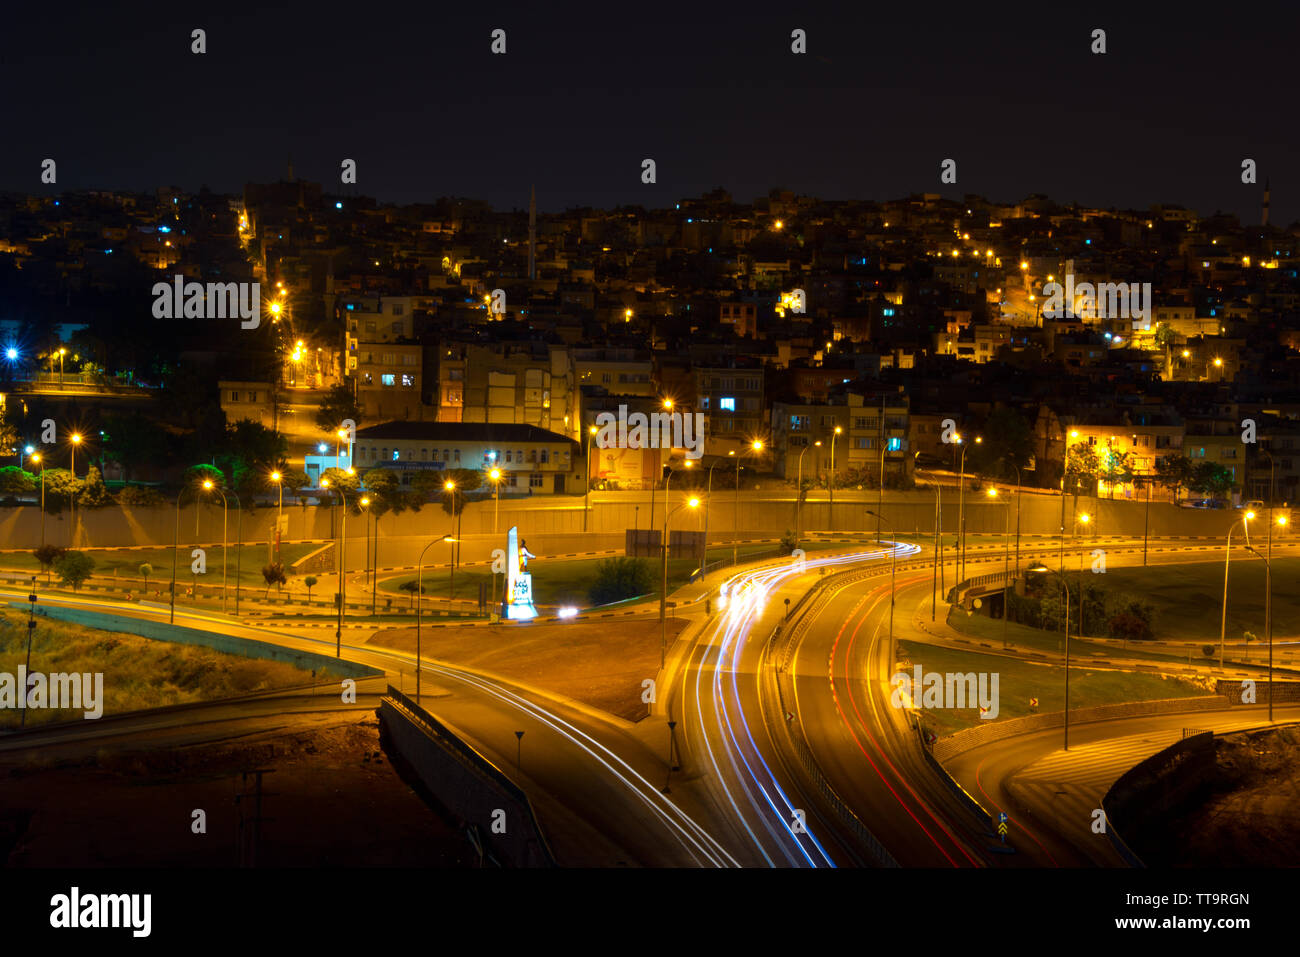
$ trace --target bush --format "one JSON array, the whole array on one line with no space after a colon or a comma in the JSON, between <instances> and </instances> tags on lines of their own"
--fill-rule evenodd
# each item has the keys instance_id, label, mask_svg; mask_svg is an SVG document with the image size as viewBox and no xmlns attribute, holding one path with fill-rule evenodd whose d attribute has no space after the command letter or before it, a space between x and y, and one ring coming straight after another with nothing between
<instances>
[{"instance_id":1,"label":"bush","mask_svg":"<svg viewBox=\"0 0 1300 957\"><path fill-rule=\"evenodd\" d=\"M162 506L167 504L163 495L155 488L148 486L137 486L133 485L122 488L116 497L120 505L127 506Z\"/></svg>"},{"instance_id":2,"label":"bush","mask_svg":"<svg viewBox=\"0 0 1300 957\"><path fill-rule=\"evenodd\" d=\"M797 538L792 530L787 530L780 539L780 546L783 553L787 555L791 554L798 544Z\"/></svg>"},{"instance_id":3,"label":"bush","mask_svg":"<svg viewBox=\"0 0 1300 957\"><path fill-rule=\"evenodd\" d=\"M617 557L599 561L596 566L596 577L588 592L592 605L608 604L650 593L654 577L648 561L629 557Z\"/></svg>"},{"instance_id":4,"label":"bush","mask_svg":"<svg viewBox=\"0 0 1300 957\"><path fill-rule=\"evenodd\" d=\"M75 592L85 580L89 578L95 566L94 560L84 552L78 551L65 551L54 563L54 569L60 576L61 582L65 585L71 585Z\"/></svg>"},{"instance_id":5,"label":"bush","mask_svg":"<svg viewBox=\"0 0 1300 957\"><path fill-rule=\"evenodd\" d=\"M65 555L66 549L52 544L47 544L34 549L33 554L47 574L58 559Z\"/></svg>"},{"instance_id":6,"label":"bush","mask_svg":"<svg viewBox=\"0 0 1300 957\"><path fill-rule=\"evenodd\" d=\"M262 572L267 587L265 595L269 598L270 587L273 585L277 586L277 589L285 584L287 580L283 564L279 563L272 563L263 567Z\"/></svg>"}]
</instances>

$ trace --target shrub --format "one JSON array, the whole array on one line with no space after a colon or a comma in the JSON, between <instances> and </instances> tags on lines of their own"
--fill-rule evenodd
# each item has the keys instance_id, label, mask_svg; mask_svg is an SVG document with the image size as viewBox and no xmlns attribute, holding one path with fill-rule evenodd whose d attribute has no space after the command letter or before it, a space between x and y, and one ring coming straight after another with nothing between
<instances>
[{"instance_id":1,"label":"shrub","mask_svg":"<svg viewBox=\"0 0 1300 957\"><path fill-rule=\"evenodd\" d=\"M65 551L54 563L54 570L60 575L61 581L64 585L71 585L75 592L85 580L89 578L95 566L94 560L86 553L79 551Z\"/></svg>"},{"instance_id":2,"label":"shrub","mask_svg":"<svg viewBox=\"0 0 1300 957\"><path fill-rule=\"evenodd\" d=\"M798 541L793 530L787 530L780 539L780 547L783 553L787 555L791 554L798 544Z\"/></svg>"},{"instance_id":3,"label":"shrub","mask_svg":"<svg viewBox=\"0 0 1300 957\"><path fill-rule=\"evenodd\" d=\"M156 488L149 486L137 486L133 485L124 487L117 495L118 503L125 506L162 506L167 504L165 498Z\"/></svg>"},{"instance_id":4,"label":"shrub","mask_svg":"<svg viewBox=\"0 0 1300 957\"><path fill-rule=\"evenodd\" d=\"M642 559L617 557L599 561L596 566L596 577L589 589L589 598L594 605L607 604L646 594L652 589L653 577L649 562Z\"/></svg>"},{"instance_id":5,"label":"shrub","mask_svg":"<svg viewBox=\"0 0 1300 957\"><path fill-rule=\"evenodd\" d=\"M48 575L55 562L64 555L66 549L52 544L47 544L37 548L33 552L34 556Z\"/></svg>"},{"instance_id":6,"label":"shrub","mask_svg":"<svg viewBox=\"0 0 1300 957\"><path fill-rule=\"evenodd\" d=\"M272 563L263 567L262 573L267 586L266 593L268 599L271 585L277 586L277 589L285 584L287 580L283 564L279 563Z\"/></svg>"}]
</instances>

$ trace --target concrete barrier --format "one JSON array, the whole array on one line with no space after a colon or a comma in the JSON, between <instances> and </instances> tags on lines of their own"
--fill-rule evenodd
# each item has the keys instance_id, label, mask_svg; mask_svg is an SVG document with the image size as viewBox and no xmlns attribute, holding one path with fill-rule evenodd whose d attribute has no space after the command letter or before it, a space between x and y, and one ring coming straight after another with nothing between
<instances>
[{"instance_id":1,"label":"concrete barrier","mask_svg":"<svg viewBox=\"0 0 1300 957\"><path fill-rule=\"evenodd\" d=\"M378 709L384 747L421 780L441 805L458 819L473 843L493 863L518 867L552 867L557 866L526 794L495 765L403 693L390 686Z\"/></svg>"},{"instance_id":2,"label":"concrete barrier","mask_svg":"<svg viewBox=\"0 0 1300 957\"><path fill-rule=\"evenodd\" d=\"M235 637L166 623L95 611L57 606L37 606L37 614L48 618L113 632L133 634L153 640L208 647L224 653L276 661L308 671L327 672L351 678L363 678L383 675L384 671L365 665L301 650L287 648L253 639ZM31 607L25 603L14 601L10 606L25 612Z\"/></svg>"},{"instance_id":3,"label":"concrete barrier","mask_svg":"<svg viewBox=\"0 0 1300 957\"><path fill-rule=\"evenodd\" d=\"M1064 712L1053 712L1000 721L982 722L980 726L959 731L938 740L932 748L933 757L942 763L977 747L1021 734L1064 727ZM1224 710L1231 707L1231 702L1222 695L1124 703L1071 710L1071 725L1097 721L1162 714Z\"/></svg>"},{"instance_id":4,"label":"concrete barrier","mask_svg":"<svg viewBox=\"0 0 1300 957\"><path fill-rule=\"evenodd\" d=\"M1269 700L1270 684L1268 680L1254 680L1255 690L1255 700L1251 702L1243 702L1243 680L1232 680L1218 679L1216 683L1216 693L1227 698L1232 705L1255 704L1266 704ZM1272 700L1276 703L1292 703L1300 701L1300 681L1273 681L1272 686Z\"/></svg>"},{"instance_id":5,"label":"concrete barrier","mask_svg":"<svg viewBox=\"0 0 1300 957\"><path fill-rule=\"evenodd\" d=\"M1190 800L1209 783L1214 767L1214 732L1206 731L1186 737L1142 761L1123 774L1110 788L1102 801L1107 833L1116 849L1131 866L1144 866L1140 858L1120 836L1119 822L1128 833L1140 833L1147 825L1157 826L1160 819Z\"/></svg>"}]
</instances>

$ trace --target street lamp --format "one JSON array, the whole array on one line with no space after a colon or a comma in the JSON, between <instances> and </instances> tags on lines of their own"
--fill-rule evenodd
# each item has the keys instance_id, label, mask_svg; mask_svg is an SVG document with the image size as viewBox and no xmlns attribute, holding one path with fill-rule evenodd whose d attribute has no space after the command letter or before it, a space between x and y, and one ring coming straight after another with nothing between
<instances>
[{"instance_id":1,"label":"street lamp","mask_svg":"<svg viewBox=\"0 0 1300 957\"><path fill-rule=\"evenodd\" d=\"M1226 612L1228 592L1228 584L1230 567L1232 534L1240 523L1248 539L1247 523L1255 518L1255 512L1247 511L1241 520L1232 524L1229 529L1226 542L1224 582L1221 616L1220 663L1221 672L1224 667L1224 652L1226 640Z\"/></svg>"},{"instance_id":2,"label":"street lamp","mask_svg":"<svg viewBox=\"0 0 1300 957\"><path fill-rule=\"evenodd\" d=\"M173 565L171 583L170 612L169 622L174 624L175 618L176 588L177 574L177 560L179 544L179 524L181 499L189 486L184 486L178 493L176 505L173 551ZM205 480L204 487L211 487L211 480Z\"/></svg>"},{"instance_id":3,"label":"street lamp","mask_svg":"<svg viewBox=\"0 0 1300 957\"><path fill-rule=\"evenodd\" d=\"M1264 561L1266 570L1266 639L1268 643L1268 680L1269 690L1268 694L1269 722L1273 722L1273 696L1272 692L1273 674L1273 654L1271 620L1271 557L1260 553L1249 543L1249 533L1247 523L1243 522L1247 550ZM1278 525L1285 525L1284 517L1279 519ZM1272 523L1269 523L1269 537L1271 543L1271 531ZM1251 517L1254 513L1248 512L1246 516Z\"/></svg>"},{"instance_id":4,"label":"street lamp","mask_svg":"<svg viewBox=\"0 0 1300 957\"><path fill-rule=\"evenodd\" d=\"M458 558L458 548L460 537L461 518L455 507L455 494L458 488L453 480L447 479L444 484L444 490L451 494L451 505L454 524L456 546L452 552L452 573L450 598L454 601L454 573ZM462 512L464 502L462 498Z\"/></svg>"},{"instance_id":5,"label":"street lamp","mask_svg":"<svg viewBox=\"0 0 1300 957\"><path fill-rule=\"evenodd\" d=\"M828 495L829 503L828 507L829 515L829 528L834 529L833 509L834 499L835 455L835 437L842 434L843 430L841 426L836 425L833 431L830 448L830 469L828 477Z\"/></svg>"},{"instance_id":6,"label":"street lamp","mask_svg":"<svg viewBox=\"0 0 1300 957\"><path fill-rule=\"evenodd\" d=\"M665 503L665 513L662 546L662 581L660 605L661 631L661 670L664 666L666 659L666 612L668 537L669 522L672 515L683 507L696 508L700 505L699 497L691 497L684 505L679 505L670 512L667 508L667 490L666 488Z\"/></svg>"},{"instance_id":7,"label":"street lamp","mask_svg":"<svg viewBox=\"0 0 1300 957\"><path fill-rule=\"evenodd\" d=\"M497 534L498 528L499 506L499 498L500 482L502 478L502 472L500 468L494 467L489 472L489 479L494 483L494 519L493 534Z\"/></svg>"},{"instance_id":8,"label":"street lamp","mask_svg":"<svg viewBox=\"0 0 1300 957\"><path fill-rule=\"evenodd\" d=\"M202 482L203 489L209 491L215 488L223 501L223 596L222 609L224 615L227 611L228 603L228 503L223 490L216 487L212 480L208 479Z\"/></svg>"},{"instance_id":9,"label":"street lamp","mask_svg":"<svg viewBox=\"0 0 1300 957\"><path fill-rule=\"evenodd\" d=\"M739 477L741 455L736 457L736 469L735 478L736 482L735 493L735 508L733 524L733 565L737 564L738 558L739 507L740 496ZM755 452L761 452L764 446L762 440L753 440L750 445L751 450Z\"/></svg>"},{"instance_id":10,"label":"street lamp","mask_svg":"<svg viewBox=\"0 0 1300 957\"><path fill-rule=\"evenodd\" d=\"M44 466L41 465L40 473L41 489L41 546L44 547L45 543L45 506L44 483ZM34 452L31 456L31 462L38 464L42 464L42 455Z\"/></svg>"},{"instance_id":11,"label":"street lamp","mask_svg":"<svg viewBox=\"0 0 1300 957\"><path fill-rule=\"evenodd\" d=\"M1064 447L1063 462L1061 484L1061 501L1059 534L1060 538L1060 553L1059 562L1063 568L1064 560L1064 539L1065 491L1070 449L1069 441L1078 438L1079 434L1077 430L1071 430L1067 439L1063 441Z\"/></svg>"},{"instance_id":12,"label":"street lamp","mask_svg":"<svg viewBox=\"0 0 1300 957\"><path fill-rule=\"evenodd\" d=\"M448 535L442 538L429 541L421 551L417 565L417 576L415 585L417 630L416 673L416 692L417 704L419 703L420 693L421 647L421 627L422 607L421 600L423 588L422 582L423 560L429 548L444 541L452 540Z\"/></svg>"},{"instance_id":13,"label":"street lamp","mask_svg":"<svg viewBox=\"0 0 1300 957\"><path fill-rule=\"evenodd\" d=\"M277 508L277 519L275 537L275 562L280 563L280 547L282 520L283 516L282 509L283 477L278 470L270 473L270 480L276 484L278 501Z\"/></svg>"},{"instance_id":14,"label":"street lamp","mask_svg":"<svg viewBox=\"0 0 1300 957\"><path fill-rule=\"evenodd\" d=\"M597 426L591 425L588 431L586 457L585 455L586 475L584 498L584 532L588 532L588 524L590 493L590 488L592 473L590 458L592 440L599 430ZM453 513L454 511L454 500L453 502Z\"/></svg>"},{"instance_id":15,"label":"street lamp","mask_svg":"<svg viewBox=\"0 0 1300 957\"><path fill-rule=\"evenodd\" d=\"M347 501L344 489L340 486L338 493L343 505L341 512L338 560L339 589L338 594L338 615L336 627L336 657L341 658L341 631L345 612L346 598L345 558ZM320 480L321 488L330 488L330 482L326 477ZM348 469L350 475L353 470Z\"/></svg>"},{"instance_id":16,"label":"street lamp","mask_svg":"<svg viewBox=\"0 0 1300 957\"><path fill-rule=\"evenodd\" d=\"M69 437L72 444L70 451L70 467L73 480L71 502L71 515L72 519L71 536L72 543L75 548L76 542L77 519L76 514L76 501L77 497L75 487L75 452L82 440L82 436L75 432Z\"/></svg>"},{"instance_id":17,"label":"street lamp","mask_svg":"<svg viewBox=\"0 0 1300 957\"><path fill-rule=\"evenodd\" d=\"M818 440L811 446L805 446L801 452L798 459L796 501L795 546L798 547L801 533L801 510L803 494L802 483L802 459L810 447L820 447L822 443Z\"/></svg>"},{"instance_id":18,"label":"street lamp","mask_svg":"<svg viewBox=\"0 0 1300 957\"><path fill-rule=\"evenodd\" d=\"M891 568L889 632L888 638L889 644L889 655L888 668L892 672L896 658L893 627L895 599L896 563L897 542L891 542L890 556L891 560ZM882 520L882 516L877 512L867 509L865 514L876 516L878 523ZM891 523L887 523L891 534L896 537L896 530ZM878 536L877 543L883 544Z\"/></svg>"},{"instance_id":19,"label":"street lamp","mask_svg":"<svg viewBox=\"0 0 1300 957\"><path fill-rule=\"evenodd\" d=\"M966 526L964 512L964 460L968 446L962 442L960 435L955 435L954 440L962 446L960 460L959 491L959 512L958 523L959 527L958 570L957 581L964 581L965 537ZM976 435L975 444L982 444L982 437Z\"/></svg>"}]
</instances>

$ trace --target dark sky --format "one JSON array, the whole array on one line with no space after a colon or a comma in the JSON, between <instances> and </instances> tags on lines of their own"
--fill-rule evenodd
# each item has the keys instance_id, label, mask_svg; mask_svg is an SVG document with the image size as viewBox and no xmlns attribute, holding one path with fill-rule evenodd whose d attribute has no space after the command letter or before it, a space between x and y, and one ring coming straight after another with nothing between
<instances>
[{"instance_id":1,"label":"dark sky","mask_svg":"<svg viewBox=\"0 0 1300 957\"><path fill-rule=\"evenodd\" d=\"M1300 219L1300 135L1295 117L1294 70L1300 13L1295 4L1188 5L963 3L950 9L917 0L886 9L875 3L663 2L616 0L589 5L536 3L269 4L245 11L213 4L20 4L0 24L0 69L4 78L0 188L40 193L40 160L57 159L60 187L150 188L163 184L237 191L244 182L279 179L291 154L297 175L335 186L342 158L358 160L360 192L401 203L454 195L484 198L499 207L525 206L532 182L542 209L634 203L665 205L721 185L745 202L775 186L832 198L884 199L921 191L1013 201L1034 192L1095 205L1144 208L1157 201L1230 212L1257 223L1264 178L1272 180L1272 220L1284 224ZM957 186L941 186L938 165L947 156L958 161ZM1259 162L1259 185L1242 185L1239 165L1246 156ZM648 156L658 163L658 185L640 184L640 161ZM808 55L790 54L790 30L808 31ZM507 55L488 53L494 27L507 29ZM208 53L189 53L192 28L207 29ZM1107 54L1089 53L1092 28L1107 29Z\"/></svg>"}]
</instances>

